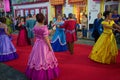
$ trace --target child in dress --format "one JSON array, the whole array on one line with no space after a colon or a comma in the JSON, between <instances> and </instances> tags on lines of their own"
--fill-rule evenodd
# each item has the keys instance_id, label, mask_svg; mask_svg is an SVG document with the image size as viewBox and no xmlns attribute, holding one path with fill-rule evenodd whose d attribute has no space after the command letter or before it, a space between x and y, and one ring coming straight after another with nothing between
<instances>
[{"instance_id":1,"label":"child in dress","mask_svg":"<svg viewBox=\"0 0 120 80\"><path fill-rule=\"evenodd\" d=\"M34 80L52 80L58 77L58 63L53 51L48 37L49 32L48 31L47 25L44 25L44 22L45 18L43 14L41 13L40 13L36 15L36 19L38 23L35 25L33 30L36 38L36 40L30 55L28 62L26 74L29 79Z\"/></svg>"},{"instance_id":2,"label":"child in dress","mask_svg":"<svg viewBox=\"0 0 120 80\"><path fill-rule=\"evenodd\" d=\"M17 40L17 45L20 46L25 46L30 44L30 42L27 35L27 32L25 24L25 18L23 17L21 17L20 24L19 22L18 27L20 27L20 29Z\"/></svg>"},{"instance_id":3,"label":"child in dress","mask_svg":"<svg viewBox=\"0 0 120 80\"><path fill-rule=\"evenodd\" d=\"M90 59L97 62L105 64L115 63L116 61L116 57L118 53L118 50L115 37L112 30L114 30L113 26L117 28L116 30L118 30L119 32L120 28L111 18L112 14L112 13L108 11L105 11L103 15L105 16L105 20L100 24L102 24L104 29L103 32L95 44L92 50L90 55L89 56Z\"/></svg>"},{"instance_id":4,"label":"child in dress","mask_svg":"<svg viewBox=\"0 0 120 80\"><path fill-rule=\"evenodd\" d=\"M6 24L4 23L6 23L6 19L4 18L0 18L0 62L3 62L11 60L16 59L18 56L16 52L16 50L10 39L8 35L10 35L8 31L8 28Z\"/></svg>"}]
</instances>

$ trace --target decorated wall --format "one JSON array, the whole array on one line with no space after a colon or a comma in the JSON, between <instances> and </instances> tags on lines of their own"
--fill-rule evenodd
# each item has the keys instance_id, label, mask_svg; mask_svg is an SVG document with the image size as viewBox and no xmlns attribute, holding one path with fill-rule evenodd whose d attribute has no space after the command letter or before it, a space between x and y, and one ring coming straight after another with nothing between
<instances>
[{"instance_id":1,"label":"decorated wall","mask_svg":"<svg viewBox=\"0 0 120 80\"><path fill-rule=\"evenodd\" d=\"M24 4L25 2L25 4L38 2L48 2L50 0L11 0L12 2L12 4Z\"/></svg>"}]
</instances>

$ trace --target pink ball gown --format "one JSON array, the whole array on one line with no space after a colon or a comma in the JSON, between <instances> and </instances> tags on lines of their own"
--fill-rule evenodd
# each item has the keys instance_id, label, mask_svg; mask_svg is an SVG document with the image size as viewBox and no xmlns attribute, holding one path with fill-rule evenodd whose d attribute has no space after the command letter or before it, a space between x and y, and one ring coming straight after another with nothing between
<instances>
[{"instance_id":1,"label":"pink ball gown","mask_svg":"<svg viewBox=\"0 0 120 80\"><path fill-rule=\"evenodd\" d=\"M47 26L43 26L39 27L40 26L35 26L33 30L36 37L36 40L30 55L28 62L26 74L29 79L32 80L52 80L58 77L59 71L58 67L58 63L53 51L51 51L50 52L49 47L44 39L45 36L48 36L49 32L48 31Z\"/></svg>"}]
</instances>

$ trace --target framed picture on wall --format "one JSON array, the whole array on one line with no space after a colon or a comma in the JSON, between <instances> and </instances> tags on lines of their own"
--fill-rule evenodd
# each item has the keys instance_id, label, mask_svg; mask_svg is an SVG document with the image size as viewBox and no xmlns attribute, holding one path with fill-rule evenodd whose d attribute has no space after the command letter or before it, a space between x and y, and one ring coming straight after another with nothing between
<instances>
[{"instance_id":1,"label":"framed picture on wall","mask_svg":"<svg viewBox=\"0 0 120 80\"><path fill-rule=\"evenodd\" d=\"M30 14L33 16L35 14L35 10L30 10Z\"/></svg>"},{"instance_id":2,"label":"framed picture on wall","mask_svg":"<svg viewBox=\"0 0 120 80\"><path fill-rule=\"evenodd\" d=\"M16 10L16 15L19 16L20 16L21 13L19 9L17 12Z\"/></svg>"},{"instance_id":3,"label":"framed picture on wall","mask_svg":"<svg viewBox=\"0 0 120 80\"><path fill-rule=\"evenodd\" d=\"M41 14L42 12L45 17L47 13L47 10L43 8L42 10L41 8Z\"/></svg>"},{"instance_id":4,"label":"framed picture on wall","mask_svg":"<svg viewBox=\"0 0 120 80\"><path fill-rule=\"evenodd\" d=\"M29 12L28 10L25 10L25 16L28 16Z\"/></svg>"},{"instance_id":5,"label":"framed picture on wall","mask_svg":"<svg viewBox=\"0 0 120 80\"><path fill-rule=\"evenodd\" d=\"M20 10L20 15L23 16L24 16L24 14L23 10Z\"/></svg>"},{"instance_id":6,"label":"framed picture on wall","mask_svg":"<svg viewBox=\"0 0 120 80\"><path fill-rule=\"evenodd\" d=\"M39 13L39 9L35 9L35 14L38 14Z\"/></svg>"}]
</instances>

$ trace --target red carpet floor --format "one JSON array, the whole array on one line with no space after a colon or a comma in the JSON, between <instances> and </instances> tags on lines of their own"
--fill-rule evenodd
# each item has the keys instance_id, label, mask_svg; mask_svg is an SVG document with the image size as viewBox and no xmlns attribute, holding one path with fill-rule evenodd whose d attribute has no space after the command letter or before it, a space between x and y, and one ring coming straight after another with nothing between
<instances>
[{"instance_id":1,"label":"red carpet floor","mask_svg":"<svg viewBox=\"0 0 120 80\"><path fill-rule=\"evenodd\" d=\"M112 64L108 65L97 63L93 61L91 61L88 57L89 54L92 48L91 46L76 44L75 45L75 49L74 49L75 51L74 55L71 55L67 52L61 52L55 53L56 56L58 60L59 64L60 72L60 76L58 80L120 80L120 56L119 54L117 58L117 62L116 64ZM6 62L4 63L12 67L17 70L19 70L19 71L24 73L26 68L27 61L29 56L29 54L32 48L31 46L21 47L17 47L16 44L16 38L18 37L14 36L13 41L13 42L15 45L17 49L17 54L18 52L19 58L17 59L12 61ZM120 54L120 51L119 52Z\"/></svg>"}]
</instances>

